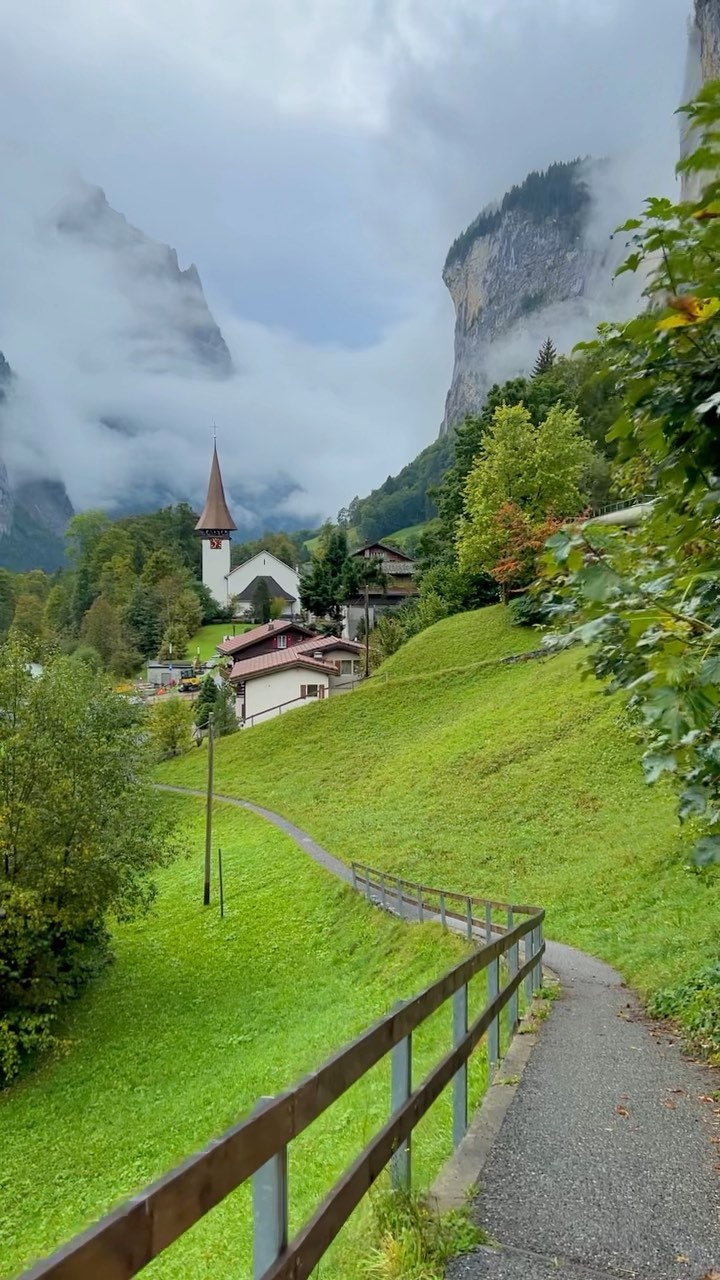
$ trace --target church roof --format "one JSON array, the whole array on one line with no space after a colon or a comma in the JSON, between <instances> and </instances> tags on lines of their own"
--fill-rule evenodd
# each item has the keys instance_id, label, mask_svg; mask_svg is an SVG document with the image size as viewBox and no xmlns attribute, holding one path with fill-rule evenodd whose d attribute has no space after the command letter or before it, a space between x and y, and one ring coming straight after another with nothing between
<instances>
[{"instance_id":1,"label":"church roof","mask_svg":"<svg viewBox=\"0 0 720 1280\"><path fill-rule=\"evenodd\" d=\"M267 585L270 599L278 598L282 599L288 603L295 603L295 597L290 595L284 591L272 576L268 575L256 575L244 590L237 594L235 598L241 602L252 602L259 583L263 580Z\"/></svg>"},{"instance_id":2,"label":"church roof","mask_svg":"<svg viewBox=\"0 0 720 1280\"><path fill-rule=\"evenodd\" d=\"M207 497L205 505L195 527L195 532L230 531L237 529L227 506L217 453L216 444L214 446Z\"/></svg>"}]
</instances>

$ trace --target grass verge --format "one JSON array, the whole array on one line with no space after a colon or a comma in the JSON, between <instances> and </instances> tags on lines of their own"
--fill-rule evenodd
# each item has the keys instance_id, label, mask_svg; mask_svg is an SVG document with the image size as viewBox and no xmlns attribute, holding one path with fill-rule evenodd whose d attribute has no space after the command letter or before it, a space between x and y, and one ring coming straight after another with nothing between
<instances>
[{"instance_id":1,"label":"grass verge","mask_svg":"<svg viewBox=\"0 0 720 1280\"><path fill-rule=\"evenodd\" d=\"M374 909L311 862L287 837L256 816L219 804L215 811L215 840L223 849L226 916L221 920L214 891L211 908L202 908L203 807L201 801L162 797L181 817L193 853L162 872L155 909L144 920L114 929L115 963L67 1013L61 1050L0 1097L0 1273L11 1276L189 1155L243 1116L259 1097L282 1091L401 999L414 994L463 955L463 945L434 926L409 927ZM290 1146L291 1228L297 1229L347 1165L388 1116L389 1064L381 1063ZM233 1278L250 1273L249 1188L232 1195L149 1267L149 1277ZM443 1097L421 1125L413 1145L417 1185L427 1187L450 1150L449 1098ZM366 1207L346 1229L320 1274L348 1280L367 1274L361 1260L367 1231ZM421 1079L450 1045L450 1010L442 1010L414 1037L416 1081ZM472 1064L471 1095L476 1102L484 1091L485 1061L479 1053ZM472 999L479 1009L485 993L477 989Z\"/></svg>"}]
</instances>

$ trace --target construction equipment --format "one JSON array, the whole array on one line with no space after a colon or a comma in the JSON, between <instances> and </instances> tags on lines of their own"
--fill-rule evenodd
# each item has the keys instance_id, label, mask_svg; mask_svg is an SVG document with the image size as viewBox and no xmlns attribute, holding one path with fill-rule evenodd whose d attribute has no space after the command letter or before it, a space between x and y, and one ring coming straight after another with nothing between
<instances>
[{"instance_id":1,"label":"construction equipment","mask_svg":"<svg viewBox=\"0 0 720 1280\"><path fill-rule=\"evenodd\" d=\"M179 691L185 693L198 691L201 683L201 678L190 668L181 670L177 687Z\"/></svg>"}]
</instances>

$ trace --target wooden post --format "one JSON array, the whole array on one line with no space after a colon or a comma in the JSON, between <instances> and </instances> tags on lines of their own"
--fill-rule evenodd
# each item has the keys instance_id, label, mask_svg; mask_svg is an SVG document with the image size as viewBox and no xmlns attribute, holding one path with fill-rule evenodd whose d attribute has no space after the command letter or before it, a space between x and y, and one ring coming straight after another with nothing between
<instances>
[{"instance_id":1,"label":"wooden post","mask_svg":"<svg viewBox=\"0 0 720 1280\"><path fill-rule=\"evenodd\" d=\"M369 675L369 664L370 660L369 655L369 584L365 581L364 588L364 605L365 627L365 669L364 674L366 679Z\"/></svg>"},{"instance_id":2,"label":"wooden post","mask_svg":"<svg viewBox=\"0 0 720 1280\"><path fill-rule=\"evenodd\" d=\"M214 716L211 711L208 720L208 765L206 815L206 832L203 903L207 907L210 903L211 855L212 841L212 814L213 792L214 744Z\"/></svg>"}]
</instances>

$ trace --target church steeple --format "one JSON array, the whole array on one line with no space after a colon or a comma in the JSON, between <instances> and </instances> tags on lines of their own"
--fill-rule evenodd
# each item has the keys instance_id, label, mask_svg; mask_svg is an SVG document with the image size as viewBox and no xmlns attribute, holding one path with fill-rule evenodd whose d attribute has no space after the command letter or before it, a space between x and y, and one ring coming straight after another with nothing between
<instances>
[{"instance_id":1,"label":"church steeple","mask_svg":"<svg viewBox=\"0 0 720 1280\"><path fill-rule=\"evenodd\" d=\"M195 527L196 533L207 536L222 534L228 534L237 528L229 511L224 491L217 452L216 443L214 443L212 461L206 503Z\"/></svg>"}]
</instances>

